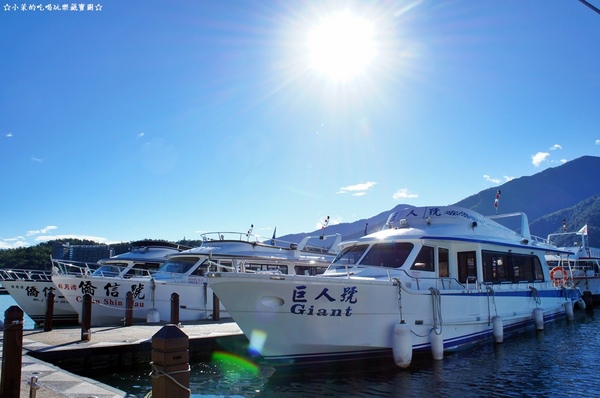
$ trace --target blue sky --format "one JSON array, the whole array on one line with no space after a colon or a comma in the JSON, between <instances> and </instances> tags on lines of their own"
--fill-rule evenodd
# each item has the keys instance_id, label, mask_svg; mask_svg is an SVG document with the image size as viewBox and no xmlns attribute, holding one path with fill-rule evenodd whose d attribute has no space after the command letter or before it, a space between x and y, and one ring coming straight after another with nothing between
<instances>
[{"instance_id":1,"label":"blue sky","mask_svg":"<svg viewBox=\"0 0 600 398\"><path fill-rule=\"evenodd\" d=\"M531 175L584 155L600 156L600 15L577 0L544 2L515 0L493 1L203 1L101 0L82 10L42 9L9 2L0 6L0 161L3 173L0 191L0 249L33 245L41 241L70 236L112 243L141 239L198 239L206 231L246 231L253 223L254 232L265 236L314 231L330 215L331 224L365 219L402 203L414 205L447 205L516 177Z\"/></svg>"}]
</instances>

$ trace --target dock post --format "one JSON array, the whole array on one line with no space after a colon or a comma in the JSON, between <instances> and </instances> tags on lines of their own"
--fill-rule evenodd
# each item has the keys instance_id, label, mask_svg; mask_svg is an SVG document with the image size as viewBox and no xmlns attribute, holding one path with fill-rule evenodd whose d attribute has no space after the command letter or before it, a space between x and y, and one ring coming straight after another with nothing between
<instances>
[{"instance_id":1,"label":"dock post","mask_svg":"<svg viewBox=\"0 0 600 398\"><path fill-rule=\"evenodd\" d=\"M219 321L220 319L220 305L219 300L215 293L213 291L213 320L215 321Z\"/></svg>"},{"instance_id":2,"label":"dock post","mask_svg":"<svg viewBox=\"0 0 600 398\"><path fill-rule=\"evenodd\" d=\"M17 306L11 306L5 312L3 338L2 371L0 385L0 397L19 397L21 386L22 351L23 339L23 310Z\"/></svg>"},{"instance_id":3,"label":"dock post","mask_svg":"<svg viewBox=\"0 0 600 398\"><path fill-rule=\"evenodd\" d=\"M176 325L180 324L179 323L179 294L177 293L172 293L171 296L171 319L170 323Z\"/></svg>"},{"instance_id":4,"label":"dock post","mask_svg":"<svg viewBox=\"0 0 600 398\"><path fill-rule=\"evenodd\" d=\"M131 292L127 292L126 297L126 306L125 321L124 326L132 326L133 324L133 306L134 302L133 297L133 293Z\"/></svg>"},{"instance_id":5,"label":"dock post","mask_svg":"<svg viewBox=\"0 0 600 398\"><path fill-rule=\"evenodd\" d=\"M81 341L91 341L91 321L92 301L92 297L89 293L83 294L82 311L82 318Z\"/></svg>"},{"instance_id":6,"label":"dock post","mask_svg":"<svg viewBox=\"0 0 600 398\"><path fill-rule=\"evenodd\" d=\"M189 376L190 372L189 359L189 338L180 328L173 324L169 324L162 327L152 338L151 369L152 367L152 398L188 398L191 394L189 387Z\"/></svg>"},{"instance_id":7,"label":"dock post","mask_svg":"<svg viewBox=\"0 0 600 398\"><path fill-rule=\"evenodd\" d=\"M51 291L47 294L46 299L46 309L44 323L44 331L47 332L47 331L51 331L53 327L53 316L54 304L55 294Z\"/></svg>"}]
</instances>

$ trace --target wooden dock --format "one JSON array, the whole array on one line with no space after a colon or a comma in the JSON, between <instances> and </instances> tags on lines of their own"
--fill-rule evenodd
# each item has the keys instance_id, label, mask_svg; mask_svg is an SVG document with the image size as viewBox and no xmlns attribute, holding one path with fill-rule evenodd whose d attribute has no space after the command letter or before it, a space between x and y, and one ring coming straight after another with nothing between
<instances>
[{"instance_id":1,"label":"wooden dock","mask_svg":"<svg viewBox=\"0 0 600 398\"><path fill-rule=\"evenodd\" d=\"M149 366L152 338L165 324L143 324L124 327L100 327L92 328L90 341L81 341L81 327L56 328L46 332L42 329L23 330L22 391L20 396L29 396L29 382L33 376L37 377L40 388L37 392L38 397L87 397L92 396L100 398L127 397L126 393L93 381L93 373L121 368L128 369L138 366ZM235 322L231 321L212 322L208 321L181 325L181 329L189 338L190 362L205 360L216 350L223 349L231 350L242 349L247 345L247 340ZM72 372L89 376L85 377L76 375Z\"/></svg>"}]
</instances>

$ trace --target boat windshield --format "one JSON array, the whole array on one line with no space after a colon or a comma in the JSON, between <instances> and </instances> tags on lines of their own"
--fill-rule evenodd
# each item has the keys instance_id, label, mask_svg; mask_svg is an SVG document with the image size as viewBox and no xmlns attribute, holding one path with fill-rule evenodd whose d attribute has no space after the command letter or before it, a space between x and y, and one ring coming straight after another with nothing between
<instances>
[{"instance_id":1,"label":"boat windshield","mask_svg":"<svg viewBox=\"0 0 600 398\"><path fill-rule=\"evenodd\" d=\"M332 270L342 270L348 267L357 265L368 266L373 266L391 268L400 268L405 262L414 247L413 243L407 242L387 242L373 244L369 249L369 245L357 245L344 249L336 258L329 269Z\"/></svg>"},{"instance_id":2,"label":"boat windshield","mask_svg":"<svg viewBox=\"0 0 600 398\"><path fill-rule=\"evenodd\" d=\"M574 232L570 233L565 233L553 234L549 235L548 240L550 244L555 246L562 247L576 247L582 245L582 235Z\"/></svg>"},{"instance_id":3,"label":"boat windshield","mask_svg":"<svg viewBox=\"0 0 600 398\"><path fill-rule=\"evenodd\" d=\"M350 267L355 266L368 248L368 244L362 244L345 248L341 251L333 261L329 268L330 272L332 269L333 271L338 270L343 271L346 267Z\"/></svg>"},{"instance_id":4,"label":"boat windshield","mask_svg":"<svg viewBox=\"0 0 600 398\"><path fill-rule=\"evenodd\" d=\"M198 257L175 257L177 258L172 258L167 261L160 266L157 272L174 273L179 273L183 274L189 271L198 261Z\"/></svg>"},{"instance_id":5,"label":"boat windshield","mask_svg":"<svg viewBox=\"0 0 600 398\"><path fill-rule=\"evenodd\" d=\"M123 263L117 264L109 264L103 265L98 268L93 272L92 276L96 277L116 277L120 275L127 266L129 264Z\"/></svg>"}]
</instances>

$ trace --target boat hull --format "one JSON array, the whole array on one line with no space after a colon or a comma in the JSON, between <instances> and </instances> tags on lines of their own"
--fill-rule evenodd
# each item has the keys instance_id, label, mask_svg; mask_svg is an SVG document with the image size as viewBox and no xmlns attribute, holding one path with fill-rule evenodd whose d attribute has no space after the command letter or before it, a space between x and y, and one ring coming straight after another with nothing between
<instances>
[{"instance_id":1,"label":"boat hull","mask_svg":"<svg viewBox=\"0 0 600 398\"><path fill-rule=\"evenodd\" d=\"M128 279L100 277L76 277L65 275L54 275L53 280L57 287L81 317L83 310L83 295L89 293L92 298L91 321L92 326L98 326L122 324L126 314L126 299L128 291L133 293L133 322L171 322L172 293L179 294L179 321L183 322L203 320L213 318L213 296L212 291L205 282L207 278L201 277L186 277L185 281L163 281L150 278L132 278ZM225 308L221 306L220 317L228 317ZM158 319L154 319L154 314L158 314ZM151 310L153 315L148 315Z\"/></svg>"},{"instance_id":2,"label":"boat hull","mask_svg":"<svg viewBox=\"0 0 600 398\"><path fill-rule=\"evenodd\" d=\"M52 281L30 280L12 280L8 281L4 281L3 285L22 310L35 322L39 324L44 324L48 304L47 297L51 291L55 294L52 323L55 325L74 325L78 324L78 314L68 301L59 291Z\"/></svg>"},{"instance_id":3,"label":"boat hull","mask_svg":"<svg viewBox=\"0 0 600 398\"><path fill-rule=\"evenodd\" d=\"M294 364L304 362L314 362L390 354L394 344L394 326L401 322L409 326L411 331L411 345L413 351L431 350L431 338L433 330L442 334L444 351L456 350L493 338L492 317L502 317L504 331L517 330L534 325L534 309L542 308L545 322L565 315L565 309L576 297L566 297L564 290L551 288L551 283L539 283L534 289L522 284L498 286L493 290L443 290L436 296L429 290L413 290L396 282L361 278L309 277L289 277L224 273L210 274L209 284L227 308L232 317L248 338L253 351L274 364Z\"/></svg>"}]
</instances>

